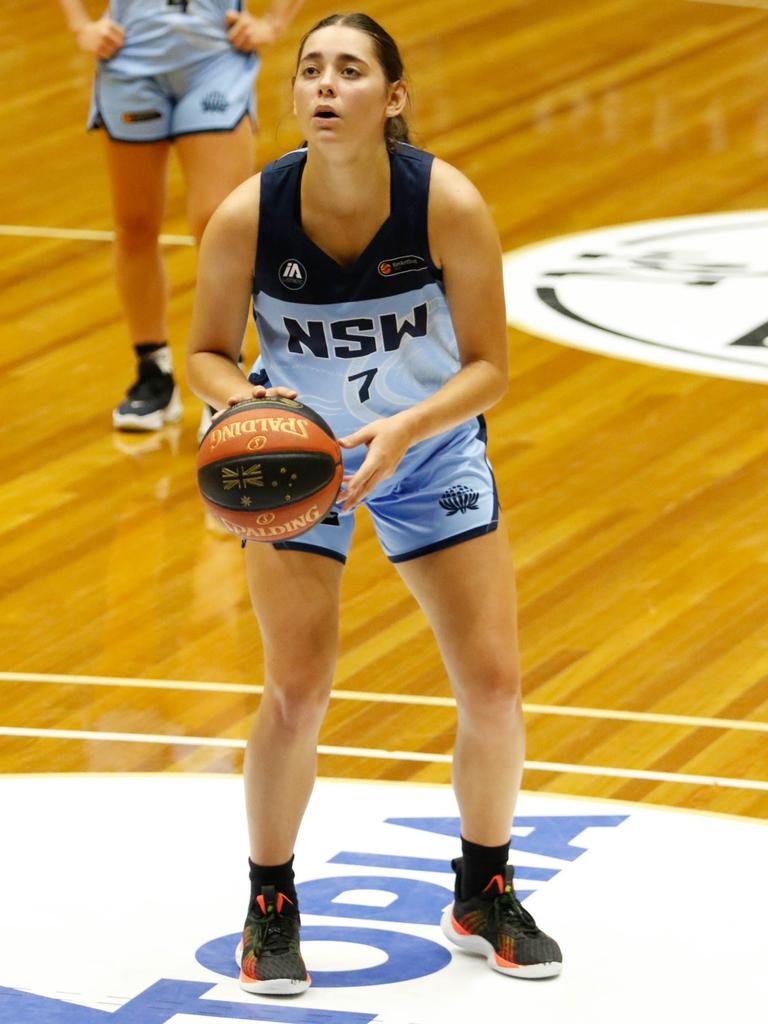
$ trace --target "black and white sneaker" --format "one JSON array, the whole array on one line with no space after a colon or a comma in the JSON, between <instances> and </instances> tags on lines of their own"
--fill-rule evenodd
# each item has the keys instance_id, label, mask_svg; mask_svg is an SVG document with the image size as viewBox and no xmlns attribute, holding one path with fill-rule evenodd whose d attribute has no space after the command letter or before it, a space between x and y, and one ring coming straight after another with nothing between
<instances>
[{"instance_id":1,"label":"black and white sneaker","mask_svg":"<svg viewBox=\"0 0 768 1024\"><path fill-rule=\"evenodd\" d=\"M530 913L523 908L514 891L512 865L507 865L504 875L496 874L482 892L473 898L462 900L457 896L452 906L444 911L441 921L442 931L450 941L466 952L483 955L491 968L505 975L521 978L534 979L557 976L562 970L562 954L556 941L539 929ZM460 892L462 859L458 858L451 863L457 875L456 893Z\"/></svg>"},{"instance_id":2,"label":"black and white sneaker","mask_svg":"<svg viewBox=\"0 0 768 1024\"><path fill-rule=\"evenodd\" d=\"M239 982L242 989L250 993L265 995L297 995L307 990L311 981L301 954L299 940L300 918L297 906L286 896L271 886L264 886L249 910L244 927L243 936L236 949L235 958L240 970Z\"/></svg>"},{"instance_id":3,"label":"black and white sneaker","mask_svg":"<svg viewBox=\"0 0 768 1024\"><path fill-rule=\"evenodd\" d=\"M115 429L125 431L158 431L167 423L177 422L182 417L182 408L178 387L170 370L165 370L153 356L142 356L138 362L138 374L137 379L127 392L126 397L113 411L113 425Z\"/></svg>"}]
</instances>

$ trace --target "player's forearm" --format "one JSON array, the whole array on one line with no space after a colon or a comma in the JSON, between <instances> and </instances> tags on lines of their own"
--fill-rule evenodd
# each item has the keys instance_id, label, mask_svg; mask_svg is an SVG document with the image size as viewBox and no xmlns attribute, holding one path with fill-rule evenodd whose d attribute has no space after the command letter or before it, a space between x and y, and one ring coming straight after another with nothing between
<instances>
[{"instance_id":1,"label":"player's forearm","mask_svg":"<svg viewBox=\"0 0 768 1024\"><path fill-rule=\"evenodd\" d=\"M285 31L295 16L303 5L304 0L271 0L269 7L265 14L272 23L277 31L281 33Z\"/></svg>"},{"instance_id":2,"label":"player's forearm","mask_svg":"<svg viewBox=\"0 0 768 1024\"><path fill-rule=\"evenodd\" d=\"M60 6L63 12L69 30L74 34L80 31L85 25L89 23L92 19L85 5L79 0L58 0Z\"/></svg>"},{"instance_id":3,"label":"player's forearm","mask_svg":"<svg viewBox=\"0 0 768 1024\"><path fill-rule=\"evenodd\" d=\"M508 387L507 371L489 360L477 359L465 365L433 395L407 410L396 414L408 428L413 444L444 432L485 412L502 398Z\"/></svg>"},{"instance_id":4,"label":"player's forearm","mask_svg":"<svg viewBox=\"0 0 768 1024\"><path fill-rule=\"evenodd\" d=\"M230 397L248 387L248 383L244 375L235 362L223 354L207 351L197 351L189 354L187 358L187 371L188 383L194 394L209 405L218 410L225 408Z\"/></svg>"}]
</instances>

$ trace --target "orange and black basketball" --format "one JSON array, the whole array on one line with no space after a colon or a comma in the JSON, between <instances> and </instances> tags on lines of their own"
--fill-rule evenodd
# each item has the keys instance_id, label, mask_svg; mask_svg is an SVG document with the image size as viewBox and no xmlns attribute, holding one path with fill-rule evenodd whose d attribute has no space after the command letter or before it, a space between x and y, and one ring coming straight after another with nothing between
<instances>
[{"instance_id":1,"label":"orange and black basketball","mask_svg":"<svg viewBox=\"0 0 768 1024\"><path fill-rule=\"evenodd\" d=\"M314 410L291 398L256 399L238 404L216 418L201 442L197 458L198 483L205 505L229 532L248 540L272 542L298 537L324 518L335 501L341 485L343 470L340 448L331 428Z\"/></svg>"}]
</instances>

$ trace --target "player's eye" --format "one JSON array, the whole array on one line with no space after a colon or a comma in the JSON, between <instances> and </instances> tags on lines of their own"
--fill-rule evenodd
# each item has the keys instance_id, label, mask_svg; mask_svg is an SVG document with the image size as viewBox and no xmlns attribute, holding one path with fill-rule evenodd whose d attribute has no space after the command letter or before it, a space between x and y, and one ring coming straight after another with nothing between
<instances>
[{"instance_id":1,"label":"player's eye","mask_svg":"<svg viewBox=\"0 0 768 1024\"><path fill-rule=\"evenodd\" d=\"M301 75L304 77L313 77L320 72L317 67L313 65L306 65L301 71Z\"/></svg>"},{"instance_id":2,"label":"player's eye","mask_svg":"<svg viewBox=\"0 0 768 1024\"><path fill-rule=\"evenodd\" d=\"M356 67L352 66L346 66L342 71L342 75L345 77L349 77L353 78L360 77L360 72Z\"/></svg>"}]
</instances>

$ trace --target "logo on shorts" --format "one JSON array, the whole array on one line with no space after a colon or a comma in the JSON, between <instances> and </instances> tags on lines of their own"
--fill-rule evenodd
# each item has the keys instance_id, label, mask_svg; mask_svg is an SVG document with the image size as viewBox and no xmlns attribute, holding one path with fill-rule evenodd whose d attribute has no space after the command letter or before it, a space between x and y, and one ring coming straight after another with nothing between
<instances>
[{"instance_id":1,"label":"logo on shorts","mask_svg":"<svg viewBox=\"0 0 768 1024\"><path fill-rule=\"evenodd\" d=\"M155 110L144 111L124 112L121 118L124 123L128 124L132 124L150 121L162 118L162 112Z\"/></svg>"},{"instance_id":2,"label":"logo on shorts","mask_svg":"<svg viewBox=\"0 0 768 1024\"><path fill-rule=\"evenodd\" d=\"M305 285L307 277L306 270L301 262L294 259L289 259L284 261L279 270L279 278L284 287L293 290L301 289Z\"/></svg>"},{"instance_id":3,"label":"logo on shorts","mask_svg":"<svg viewBox=\"0 0 768 1024\"><path fill-rule=\"evenodd\" d=\"M225 112L230 104L226 97L222 93L214 91L205 95L201 100L201 107L204 112Z\"/></svg>"},{"instance_id":4,"label":"logo on shorts","mask_svg":"<svg viewBox=\"0 0 768 1024\"><path fill-rule=\"evenodd\" d=\"M458 513L464 514L468 510L478 510L479 494L463 485L457 485L446 490L439 500L440 506L445 509L448 516L452 516Z\"/></svg>"},{"instance_id":5,"label":"logo on shorts","mask_svg":"<svg viewBox=\"0 0 768 1024\"><path fill-rule=\"evenodd\" d=\"M421 257L416 255L408 255L381 261L378 266L378 273L384 277L388 277L412 271L421 271L427 269L426 261Z\"/></svg>"}]
</instances>

